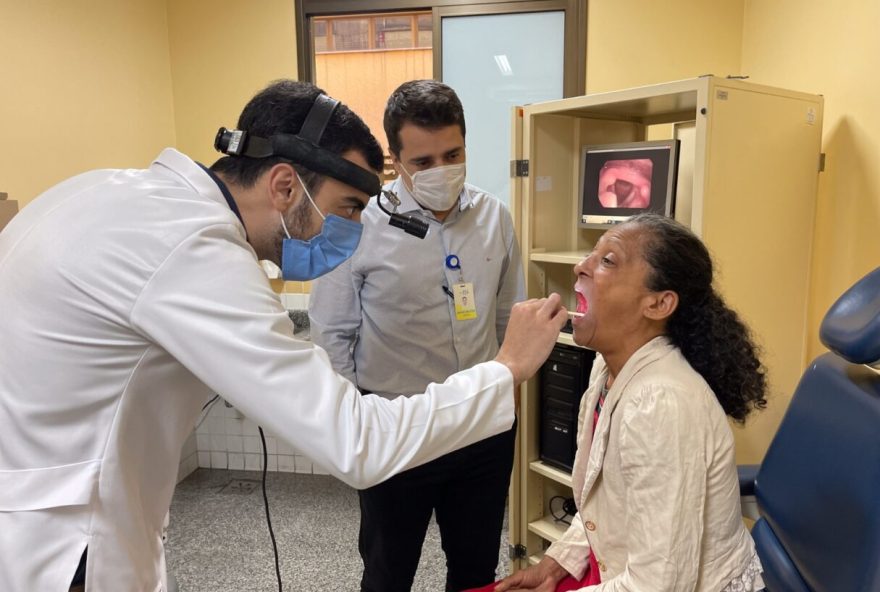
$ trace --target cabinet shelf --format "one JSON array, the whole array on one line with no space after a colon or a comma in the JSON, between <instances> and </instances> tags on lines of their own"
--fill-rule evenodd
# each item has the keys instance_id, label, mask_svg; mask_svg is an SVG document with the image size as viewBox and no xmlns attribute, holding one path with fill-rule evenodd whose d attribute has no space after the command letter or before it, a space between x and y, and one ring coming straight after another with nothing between
<instances>
[{"instance_id":1,"label":"cabinet shelf","mask_svg":"<svg viewBox=\"0 0 880 592\"><path fill-rule=\"evenodd\" d=\"M528 530L548 541L554 542L561 538L568 528L567 524L557 521L550 516L545 516L538 520L528 524Z\"/></svg>"},{"instance_id":2,"label":"cabinet shelf","mask_svg":"<svg viewBox=\"0 0 880 592\"><path fill-rule=\"evenodd\" d=\"M528 557L528 561L530 565L536 565L541 561L543 557L543 553L539 553L537 554L533 554Z\"/></svg>"},{"instance_id":3,"label":"cabinet shelf","mask_svg":"<svg viewBox=\"0 0 880 592\"><path fill-rule=\"evenodd\" d=\"M532 461L529 465L530 470L550 479L567 487L572 487L572 478L571 474L565 472L539 460L537 461Z\"/></svg>"},{"instance_id":4,"label":"cabinet shelf","mask_svg":"<svg viewBox=\"0 0 880 592\"><path fill-rule=\"evenodd\" d=\"M589 349L574 342L572 334L565 332L561 332L557 339L557 343L559 343L571 346L580 348Z\"/></svg>"},{"instance_id":5,"label":"cabinet shelf","mask_svg":"<svg viewBox=\"0 0 880 592\"><path fill-rule=\"evenodd\" d=\"M585 258L586 253L582 251L545 251L538 250L530 252L530 260L534 262L554 263L558 264L575 265Z\"/></svg>"}]
</instances>

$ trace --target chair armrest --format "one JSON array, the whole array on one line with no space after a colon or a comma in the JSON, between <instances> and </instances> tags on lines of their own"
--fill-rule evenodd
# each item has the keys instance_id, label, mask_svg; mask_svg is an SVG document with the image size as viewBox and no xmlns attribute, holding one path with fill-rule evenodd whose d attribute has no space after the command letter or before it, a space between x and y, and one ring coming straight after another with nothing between
<instances>
[{"instance_id":1,"label":"chair armrest","mask_svg":"<svg viewBox=\"0 0 880 592\"><path fill-rule=\"evenodd\" d=\"M758 472L761 466L756 464L754 465L737 465L740 493L741 496L755 496L755 483Z\"/></svg>"}]
</instances>

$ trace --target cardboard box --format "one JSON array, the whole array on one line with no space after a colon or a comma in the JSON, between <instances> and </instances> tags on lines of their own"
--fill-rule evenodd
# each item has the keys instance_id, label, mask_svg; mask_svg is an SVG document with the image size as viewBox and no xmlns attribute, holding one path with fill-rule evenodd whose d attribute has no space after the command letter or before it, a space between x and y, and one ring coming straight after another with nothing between
<instances>
[{"instance_id":1,"label":"cardboard box","mask_svg":"<svg viewBox=\"0 0 880 592\"><path fill-rule=\"evenodd\" d=\"M7 200L7 193L0 193L0 232L4 228L18 211L18 202L15 200Z\"/></svg>"}]
</instances>

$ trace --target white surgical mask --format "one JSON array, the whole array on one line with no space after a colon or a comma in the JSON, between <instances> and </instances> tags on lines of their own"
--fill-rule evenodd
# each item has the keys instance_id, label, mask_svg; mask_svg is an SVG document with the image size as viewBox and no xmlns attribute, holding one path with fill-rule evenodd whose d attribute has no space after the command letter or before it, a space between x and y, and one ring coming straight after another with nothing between
<instances>
[{"instance_id":1,"label":"white surgical mask","mask_svg":"<svg viewBox=\"0 0 880 592\"><path fill-rule=\"evenodd\" d=\"M400 165L404 172L410 177L412 184L412 194L415 200L426 209L434 211L445 211L451 209L458 199L464 185L466 173L466 167L465 163L437 167L419 171L414 174L410 174L401 163Z\"/></svg>"}]
</instances>

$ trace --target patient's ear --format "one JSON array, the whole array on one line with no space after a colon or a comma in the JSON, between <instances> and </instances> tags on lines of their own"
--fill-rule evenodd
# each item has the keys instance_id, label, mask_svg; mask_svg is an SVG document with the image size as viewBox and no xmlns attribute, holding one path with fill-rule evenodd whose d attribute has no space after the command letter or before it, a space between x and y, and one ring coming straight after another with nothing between
<instances>
[{"instance_id":1,"label":"patient's ear","mask_svg":"<svg viewBox=\"0 0 880 592\"><path fill-rule=\"evenodd\" d=\"M652 320L664 320L671 316L677 308L679 300L677 292L669 290L664 290L657 292L653 292L647 296L647 301L643 311L646 317Z\"/></svg>"}]
</instances>

